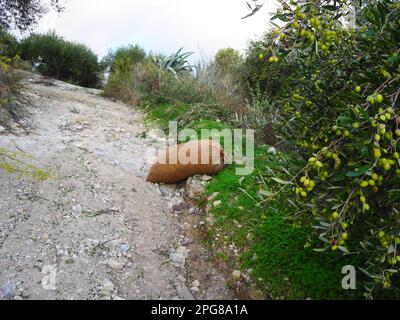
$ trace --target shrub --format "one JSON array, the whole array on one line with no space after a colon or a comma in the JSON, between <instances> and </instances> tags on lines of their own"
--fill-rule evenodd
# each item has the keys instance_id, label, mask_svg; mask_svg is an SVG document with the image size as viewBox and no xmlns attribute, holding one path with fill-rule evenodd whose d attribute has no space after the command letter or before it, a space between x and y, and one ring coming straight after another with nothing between
<instances>
[{"instance_id":1,"label":"shrub","mask_svg":"<svg viewBox=\"0 0 400 320\"><path fill-rule=\"evenodd\" d=\"M241 113L244 111L245 99L244 95L243 84L240 78L240 74L238 70L241 62L241 58L237 51L230 51L234 49L222 49L211 62L201 61L197 63L194 78L206 88L215 101L222 105L223 105L233 113Z\"/></svg>"},{"instance_id":2,"label":"shrub","mask_svg":"<svg viewBox=\"0 0 400 320\"><path fill-rule=\"evenodd\" d=\"M280 90L286 86L288 79L292 72L293 66L293 61L289 59L275 63L270 63L269 60L274 54L271 47L276 39L274 32L266 32L260 39L251 41L247 49L244 61L240 67L240 71L242 82L246 84L247 96L254 96L255 93L260 92L265 96L271 99L279 95Z\"/></svg>"},{"instance_id":3,"label":"shrub","mask_svg":"<svg viewBox=\"0 0 400 320\"><path fill-rule=\"evenodd\" d=\"M189 74L183 74L177 79L174 74L161 68L149 59L145 61L131 66L129 71L116 71L111 74L105 89L106 95L118 98L136 105L145 104L155 106L162 104L182 104L202 102L209 100L209 94L206 89Z\"/></svg>"},{"instance_id":4,"label":"shrub","mask_svg":"<svg viewBox=\"0 0 400 320\"><path fill-rule=\"evenodd\" d=\"M294 145L306 163L304 169L287 183L293 184L293 205L297 218L305 227L313 225L323 246L317 251L330 251L333 256L357 257L354 264L370 278L364 284L367 289L366 297L389 295L393 297L399 293L400 235L399 225L400 195L398 188L400 181L400 164L398 151L400 138L400 114L398 101L400 90L399 22L400 6L397 1L385 0L381 1L370 1L360 7L355 1L346 6L347 1L336 1L335 6L325 0L317 7L312 2L294 1L294 5L284 5L274 19L281 19L285 25L277 31L275 44L266 58L272 64L279 60L294 61L295 67L287 85L278 98L284 112L282 120L278 122L281 135ZM351 12L358 12L354 17Z\"/></svg>"},{"instance_id":5,"label":"shrub","mask_svg":"<svg viewBox=\"0 0 400 320\"><path fill-rule=\"evenodd\" d=\"M121 47L113 51L111 50L106 57L102 60L103 68L108 69L110 73L119 72L129 72L132 66L136 64L144 61L146 57L146 53L144 49L137 45L129 45L131 46Z\"/></svg>"},{"instance_id":6,"label":"shrub","mask_svg":"<svg viewBox=\"0 0 400 320\"><path fill-rule=\"evenodd\" d=\"M170 72L177 78L183 75L184 76L191 73L193 69L193 67L187 59L194 53L190 52L182 52L184 48L180 48L177 52L172 55L168 57L160 56L154 57L153 60L159 67L168 72Z\"/></svg>"},{"instance_id":7,"label":"shrub","mask_svg":"<svg viewBox=\"0 0 400 320\"><path fill-rule=\"evenodd\" d=\"M21 54L21 52L19 44L17 38L12 35L0 27L0 56L2 56L8 58L12 58L18 55L19 57Z\"/></svg>"},{"instance_id":8,"label":"shrub","mask_svg":"<svg viewBox=\"0 0 400 320\"><path fill-rule=\"evenodd\" d=\"M65 40L61 37L57 36L53 31L45 35L32 35L22 41L21 46L23 59L31 62L42 74L62 80L71 82L86 87L95 87L99 86L101 69L99 65L97 56L85 45L73 43Z\"/></svg>"},{"instance_id":9,"label":"shrub","mask_svg":"<svg viewBox=\"0 0 400 320\"><path fill-rule=\"evenodd\" d=\"M226 48L224 49L220 49L216 54L214 60L214 64L216 69L219 73L223 75L234 74L236 75L237 71L237 67L242 63L242 58L239 52L236 50L232 48Z\"/></svg>"}]
</instances>

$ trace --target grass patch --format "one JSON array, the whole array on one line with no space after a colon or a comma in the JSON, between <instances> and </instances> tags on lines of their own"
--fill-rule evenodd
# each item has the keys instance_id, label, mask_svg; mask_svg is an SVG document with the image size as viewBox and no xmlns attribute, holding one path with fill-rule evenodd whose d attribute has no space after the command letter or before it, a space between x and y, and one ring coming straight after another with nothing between
<instances>
[{"instance_id":1,"label":"grass patch","mask_svg":"<svg viewBox=\"0 0 400 320\"><path fill-rule=\"evenodd\" d=\"M354 291L349 293L341 288L341 281L343 277L341 270L345 264L342 259L339 264L334 261L332 257L313 251L316 243L310 240L311 230L298 227L287 218L291 213L287 211L285 204L280 198L270 202L265 206L256 206L260 199L258 195L261 186L265 189L265 184L269 185L266 173L270 169L275 172L291 166L296 166L296 161L289 155L279 153L275 155L268 154L268 147L263 147L256 150L255 165L256 169L252 175L241 178L235 174L236 166L231 166L216 176L207 188L207 194L211 195L218 191L218 195L213 201L220 200L221 204L210 211L214 221L210 234L214 246L218 248L218 256L225 256L229 254L232 268L239 268L243 270L253 269L252 275L266 294L275 299L336 299L357 297ZM228 247L233 244L239 249L239 256L233 256Z\"/></svg>"},{"instance_id":2,"label":"grass patch","mask_svg":"<svg viewBox=\"0 0 400 320\"><path fill-rule=\"evenodd\" d=\"M191 106L186 104L174 105L166 103L165 104L161 104L151 108L148 107L144 110L147 111L146 122L155 122L163 128L168 128L168 123L171 121L177 121L181 115L185 113L190 110Z\"/></svg>"}]
</instances>

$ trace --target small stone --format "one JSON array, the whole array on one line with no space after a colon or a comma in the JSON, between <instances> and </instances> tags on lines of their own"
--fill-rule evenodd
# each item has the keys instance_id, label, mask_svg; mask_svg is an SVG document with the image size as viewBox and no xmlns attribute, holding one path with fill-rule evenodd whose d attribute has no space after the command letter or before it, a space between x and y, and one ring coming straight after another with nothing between
<instances>
[{"instance_id":1,"label":"small stone","mask_svg":"<svg viewBox=\"0 0 400 320\"><path fill-rule=\"evenodd\" d=\"M181 275L179 275L177 279L179 279L177 280L183 283L186 281L185 277Z\"/></svg>"},{"instance_id":2,"label":"small stone","mask_svg":"<svg viewBox=\"0 0 400 320\"><path fill-rule=\"evenodd\" d=\"M177 265L181 268L183 268L185 267L186 259L188 256L189 252L186 247L181 246L174 252L170 254L170 259L173 263Z\"/></svg>"},{"instance_id":3,"label":"small stone","mask_svg":"<svg viewBox=\"0 0 400 320\"><path fill-rule=\"evenodd\" d=\"M13 299L16 295L16 288L15 284L11 281L7 281L0 289L0 297L4 299Z\"/></svg>"},{"instance_id":4,"label":"small stone","mask_svg":"<svg viewBox=\"0 0 400 320\"><path fill-rule=\"evenodd\" d=\"M189 251L188 250L186 247L182 246L180 246L176 251L176 253L182 254L186 259L188 256Z\"/></svg>"},{"instance_id":5,"label":"small stone","mask_svg":"<svg viewBox=\"0 0 400 320\"><path fill-rule=\"evenodd\" d=\"M200 282L197 280L196 280L191 283L191 287L200 287Z\"/></svg>"},{"instance_id":6,"label":"small stone","mask_svg":"<svg viewBox=\"0 0 400 320\"><path fill-rule=\"evenodd\" d=\"M195 199L203 195L205 191L205 187L202 185L201 181L193 179L189 179L186 186L188 197L192 199Z\"/></svg>"},{"instance_id":7,"label":"small stone","mask_svg":"<svg viewBox=\"0 0 400 320\"><path fill-rule=\"evenodd\" d=\"M128 244L124 244L122 245L121 246L121 252L126 253L130 250L130 246Z\"/></svg>"},{"instance_id":8,"label":"small stone","mask_svg":"<svg viewBox=\"0 0 400 320\"><path fill-rule=\"evenodd\" d=\"M121 270L125 267L124 266L123 264L111 259L110 259L108 260L107 261L107 265L112 269L117 270Z\"/></svg>"},{"instance_id":9,"label":"small stone","mask_svg":"<svg viewBox=\"0 0 400 320\"><path fill-rule=\"evenodd\" d=\"M73 206L73 211L79 214L81 214L83 210L81 205L79 204L75 206Z\"/></svg>"},{"instance_id":10,"label":"small stone","mask_svg":"<svg viewBox=\"0 0 400 320\"><path fill-rule=\"evenodd\" d=\"M232 276L233 280L237 281L240 280L240 279L242 275L240 271L236 270L232 273Z\"/></svg>"},{"instance_id":11,"label":"small stone","mask_svg":"<svg viewBox=\"0 0 400 320\"><path fill-rule=\"evenodd\" d=\"M188 290L186 286L179 284L177 284L177 289L179 296L180 294L181 299L186 300L194 300L194 298L190 291Z\"/></svg>"},{"instance_id":12,"label":"small stone","mask_svg":"<svg viewBox=\"0 0 400 320\"><path fill-rule=\"evenodd\" d=\"M114 291L114 285L110 280L106 279L105 279L102 284L102 289L105 291L110 293Z\"/></svg>"},{"instance_id":13,"label":"small stone","mask_svg":"<svg viewBox=\"0 0 400 320\"><path fill-rule=\"evenodd\" d=\"M212 180L212 177L207 175L204 175L201 177L202 181L208 181Z\"/></svg>"},{"instance_id":14,"label":"small stone","mask_svg":"<svg viewBox=\"0 0 400 320\"><path fill-rule=\"evenodd\" d=\"M190 290L195 293L198 292L199 292L200 289L197 287L192 287Z\"/></svg>"},{"instance_id":15,"label":"small stone","mask_svg":"<svg viewBox=\"0 0 400 320\"><path fill-rule=\"evenodd\" d=\"M180 254L176 253L172 253L170 256L170 260L174 263L175 263L179 265L183 265L185 264L185 260L184 256L183 256Z\"/></svg>"},{"instance_id":16,"label":"small stone","mask_svg":"<svg viewBox=\"0 0 400 320\"><path fill-rule=\"evenodd\" d=\"M6 131L6 129L4 127L0 125L0 133L2 133Z\"/></svg>"},{"instance_id":17,"label":"small stone","mask_svg":"<svg viewBox=\"0 0 400 320\"><path fill-rule=\"evenodd\" d=\"M268 154L276 155L277 153L277 152L276 148L272 147L270 147L268 151Z\"/></svg>"}]
</instances>

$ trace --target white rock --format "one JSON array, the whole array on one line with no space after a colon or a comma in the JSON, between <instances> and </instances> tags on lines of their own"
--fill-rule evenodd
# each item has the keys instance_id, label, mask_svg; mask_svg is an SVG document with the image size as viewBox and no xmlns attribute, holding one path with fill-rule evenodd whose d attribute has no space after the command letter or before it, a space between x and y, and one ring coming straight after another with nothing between
<instances>
[{"instance_id":1,"label":"white rock","mask_svg":"<svg viewBox=\"0 0 400 320\"><path fill-rule=\"evenodd\" d=\"M16 287L14 282L12 281L7 281L0 289L0 298L9 299L13 299L16 295Z\"/></svg>"},{"instance_id":2,"label":"white rock","mask_svg":"<svg viewBox=\"0 0 400 320\"><path fill-rule=\"evenodd\" d=\"M187 193L189 198L194 199L195 199L203 195L205 191L205 189L203 185L202 186L202 181L200 181L194 178L192 178L188 180L186 187Z\"/></svg>"},{"instance_id":3,"label":"white rock","mask_svg":"<svg viewBox=\"0 0 400 320\"><path fill-rule=\"evenodd\" d=\"M242 275L240 271L236 270L232 273L232 276L233 280L237 281L240 280L240 279Z\"/></svg>"},{"instance_id":4,"label":"white rock","mask_svg":"<svg viewBox=\"0 0 400 320\"><path fill-rule=\"evenodd\" d=\"M177 280L183 283L186 281L185 277L181 275L179 275L177 279L179 279Z\"/></svg>"},{"instance_id":5,"label":"white rock","mask_svg":"<svg viewBox=\"0 0 400 320\"><path fill-rule=\"evenodd\" d=\"M193 287L190 289L191 291L197 293L195 292L199 292L200 289L197 287Z\"/></svg>"},{"instance_id":6,"label":"white rock","mask_svg":"<svg viewBox=\"0 0 400 320\"><path fill-rule=\"evenodd\" d=\"M174 252L170 254L170 260L175 264L181 268L183 268L185 267L186 259L188 256L189 252L186 247L181 246Z\"/></svg>"},{"instance_id":7,"label":"white rock","mask_svg":"<svg viewBox=\"0 0 400 320\"><path fill-rule=\"evenodd\" d=\"M121 247L121 251L124 253L126 253L130 250L130 246L127 244L123 244Z\"/></svg>"},{"instance_id":8,"label":"white rock","mask_svg":"<svg viewBox=\"0 0 400 320\"><path fill-rule=\"evenodd\" d=\"M272 147L270 147L268 151L268 154L276 155L277 153L277 152L276 148Z\"/></svg>"},{"instance_id":9,"label":"white rock","mask_svg":"<svg viewBox=\"0 0 400 320\"><path fill-rule=\"evenodd\" d=\"M76 213L81 214L83 210L81 205L79 204L75 206L74 205L73 209Z\"/></svg>"},{"instance_id":10,"label":"white rock","mask_svg":"<svg viewBox=\"0 0 400 320\"><path fill-rule=\"evenodd\" d=\"M102 286L103 290L110 293L114 291L114 285L110 280L106 279L105 279L102 284Z\"/></svg>"},{"instance_id":11,"label":"white rock","mask_svg":"<svg viewBox=\"0 0 400 320\"><path fill-rule=\"evenodd\" d=\"M188 290L186 286L179 284L177 284L177 289L178 293L183 300L194 300L194 298L190 291Z\"/></svg>"},{"instance_id":12,"label":"white rock","mask_svg":"<svg viewBox=\"0 0 400 320\"><path fill-rule=\"evenodd\" d=\"M107 265L112 269L117 270L121 270L125 267L124 266L123 264L111 259L110 259L108 260L107 261Z\"/></svg>"},{"instance_id":13,"label":"white rock","mask_svg":"<svg viewBox=\"0 0 400 320\"><path fill-rule=\"evenodd\" d=\"M191 287L200 287L200 282L197 280L196 280L191 283Z\"/></svg>"}]
</instances>

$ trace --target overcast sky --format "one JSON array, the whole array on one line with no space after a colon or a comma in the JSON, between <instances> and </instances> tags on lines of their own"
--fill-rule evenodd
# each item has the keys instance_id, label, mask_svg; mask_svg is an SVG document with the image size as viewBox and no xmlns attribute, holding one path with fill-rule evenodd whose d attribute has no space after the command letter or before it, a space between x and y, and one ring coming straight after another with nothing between
<instances>
[{"instance_id":1,"label":"overcast sky","mask_svg":"<svg viewBox=\"0 0 400 320\"><path fill-rule=\"evenodd\" d=\"M65 11L61 15L51 12L42 19L35 30L37 32L46 32L52 29L67 39L84 43L90 47L101 57L107 53L108 49L128 44L139 44L148 51L169 54L184 46L187 51L195 51L197 56L211 57L219 48L232 47L240 50L244 49L248 40L259 35L269 27L267 23L271 12L276 11L277 7L274 0L266 0L266 6L257 15L241 21L241 17L248 13L245 0L96 0L68 0Z\"/></svg>"}]
</instances>

